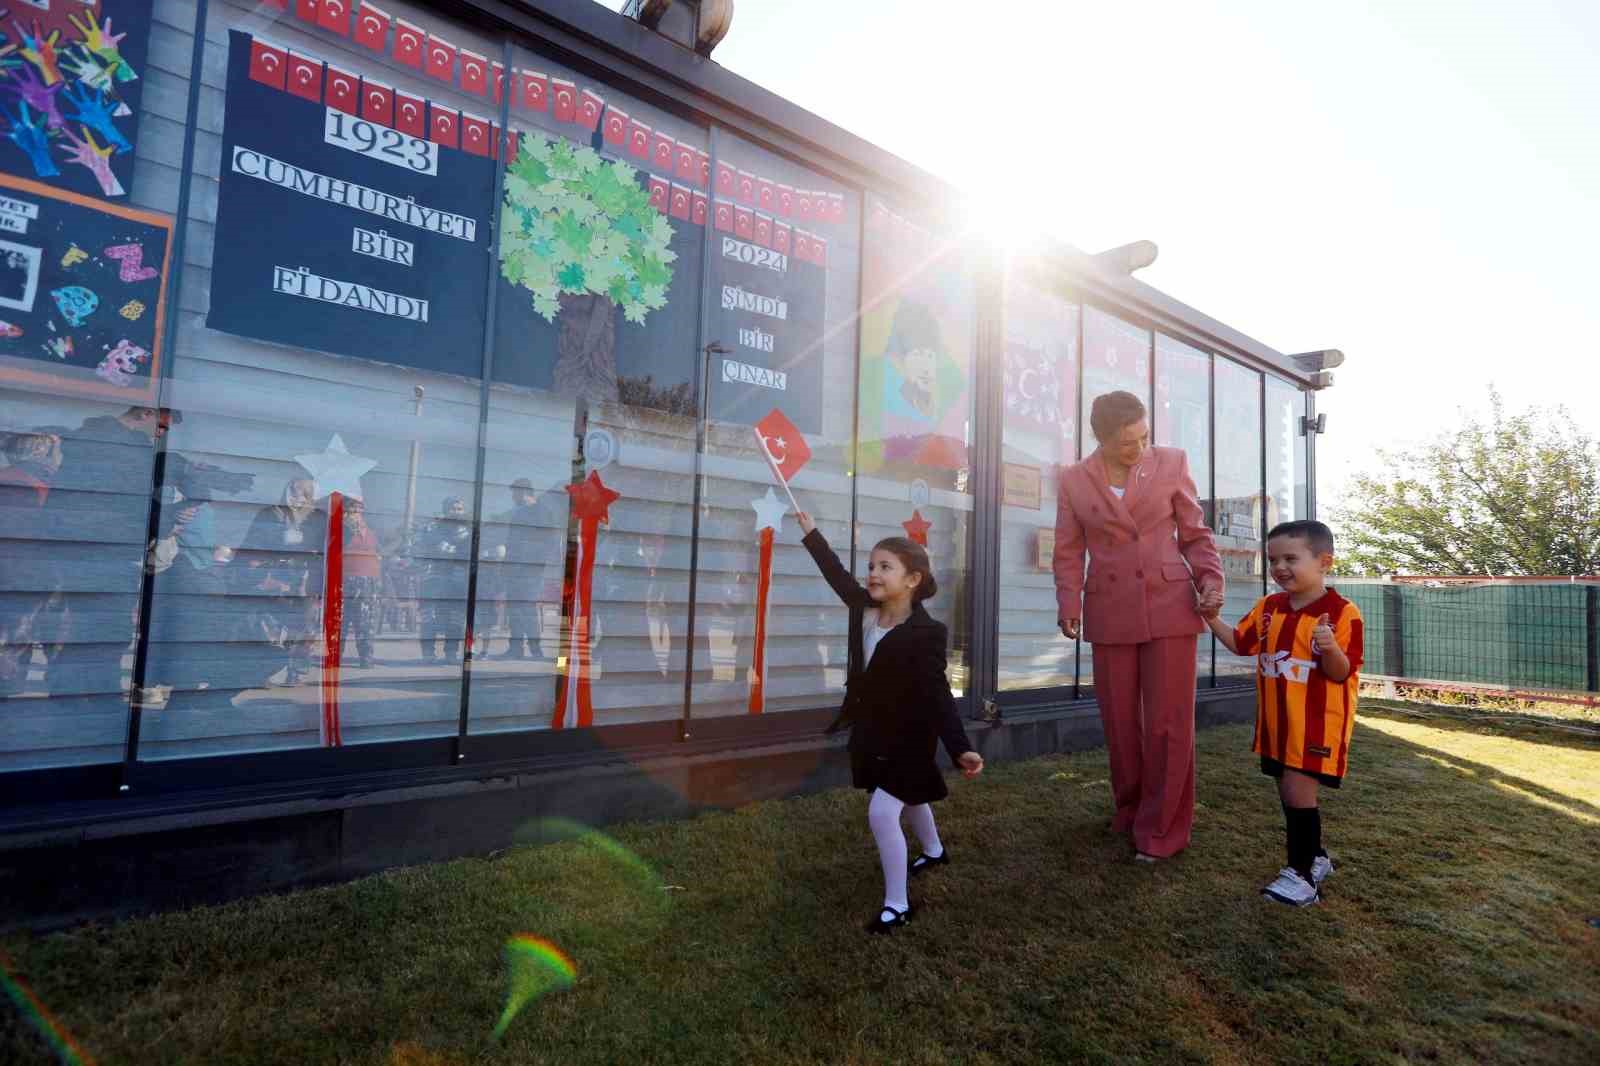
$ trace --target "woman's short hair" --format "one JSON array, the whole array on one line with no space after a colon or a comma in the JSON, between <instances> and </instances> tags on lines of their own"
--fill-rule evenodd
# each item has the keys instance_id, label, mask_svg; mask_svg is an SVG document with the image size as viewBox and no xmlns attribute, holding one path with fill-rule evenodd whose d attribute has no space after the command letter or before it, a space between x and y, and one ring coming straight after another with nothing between
<instances>
[{"instance_id":1,"label":"woman's short hair","mask_svg":"<svg viewBox=\"0 0 1600 1066\"><path fill-rule=\"evenodd\" d=\"M874 551L881 550L890 552L897 556L909 574L921 574L921 579L912 596L918 603L937 594L937 583L931 571L931 563L927 550L920 544L906 537L890 537L879 541L874 547Z\"/></svg>"},{"instance_id":2,"label":"woman's short hair","mask_svg":"<svg viewBox=\"0 0 1600 1066\"><path fill-rule=\"evenodd\" d=\"M1103 394L1095 398L1092 403L1090 417L1091 429L1097 441L1104 443L1112 439L1125 427L1146 417L1146 408L1142 401L1132 393L1120 390Z\"/></svg>"}]
</instances>

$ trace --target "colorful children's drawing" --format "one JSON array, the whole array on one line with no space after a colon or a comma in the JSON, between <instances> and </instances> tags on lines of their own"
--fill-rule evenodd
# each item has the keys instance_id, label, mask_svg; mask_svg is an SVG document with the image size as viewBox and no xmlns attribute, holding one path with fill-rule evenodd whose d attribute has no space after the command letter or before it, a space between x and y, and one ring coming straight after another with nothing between
<instances>
[{"instance_id":1,"label":"colorful children's drawing","mask_svg":"<svg viewBox=\"0 0 1600 1066\"><path fill-rule=\"evenodd\" d=\"M152 0L27 0L37 12L22 19L0 10L0 171L32 177L75 192L106 197L123 197L132 178L133 154L142 84L139 71L146 59Z\"/></svg>"},{"instance_id":2,"label":"colorful children's drawing","mask_svg":"<svg viewBox=\"0 0 1600 1066\"><path fill-rule=\"evenodd\" d=\"M67 286L53 291L52 296L61 315L73 327L81 326L88 317L98 308L99 298L95 293L81 286Z\"/></svg>"},{"instance_id":3,"label":"colorful children's drawing","mask_svg":"<svg viewBox=\"0 0 1600 1066\"><path fill-rule=\"evenodd\" d=\"M115 347L111 349L95 370L95 376L120 387L127 387L135 382L141 365L149 360L149 352L123 338Z\"/></svg>"}]
</instances>

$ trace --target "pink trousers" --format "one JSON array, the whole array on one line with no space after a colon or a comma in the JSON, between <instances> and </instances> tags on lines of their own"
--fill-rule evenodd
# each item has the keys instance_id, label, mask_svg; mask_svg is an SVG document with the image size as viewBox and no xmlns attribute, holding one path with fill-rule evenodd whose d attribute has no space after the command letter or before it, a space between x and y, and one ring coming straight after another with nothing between
<instances>
[{"instance_id":1,"label":"pink trousers","mask_svg":"<svg viewBox=\"0 0 1600 1066\"><path fill-rule=\"evenodd\" d=\"M1093 682L1107 744L1115 808L1113 831L1131 833L1138 851L1161 858L1174 855L1189 845L1194 808L1195 786L1194 726L1197 636L1158 638L1141 644L1093 645Z\"/></svg>"}]
</instances>

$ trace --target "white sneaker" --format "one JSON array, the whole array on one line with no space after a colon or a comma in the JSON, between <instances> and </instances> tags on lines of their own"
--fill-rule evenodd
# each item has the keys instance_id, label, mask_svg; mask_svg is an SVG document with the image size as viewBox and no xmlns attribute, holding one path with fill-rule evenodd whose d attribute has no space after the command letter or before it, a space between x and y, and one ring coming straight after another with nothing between
<instances>
[{"instance_id":1,"label":"white sneaker","mask_svg":"<svg viewBox=\"0 0 1600 1066\"><path fill-rule=\"evenodd\" d=\"M1314 859L1311 870L1313 884L1320 887L1321 883L1336 870L1329 856L1319 855Z\"/></svg>"},{"instance_id":2,"label":"white sneaker","mask_svg":"<svg viewBox=\"0 0 1600 1066\"><path fill-rule=\"evenodd\" d=\"M1296 907L1302 907L1317 904L1321 900L1316 886L1306 880L1291 867L1283 867L1273 881L1261 890L1264 898Z\"/></svg>"}]
</instances>

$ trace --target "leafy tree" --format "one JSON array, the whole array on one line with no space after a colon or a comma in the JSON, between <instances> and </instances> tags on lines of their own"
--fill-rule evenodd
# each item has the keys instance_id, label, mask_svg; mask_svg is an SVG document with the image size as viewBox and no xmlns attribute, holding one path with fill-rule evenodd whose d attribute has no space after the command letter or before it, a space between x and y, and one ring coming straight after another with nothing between
<instances>
[{"instance_id":1,"label":"leafy tree","mask_svg":"<svg viewBox=\"0 0 1600 1066\"><path fill-rule=\"evenodd\" d=\"M591 148L526 132L520 141L517 161L508 167L502 216L500 267L504 279L531 292L534 311L551 323L560 317L555 386L560 391L613 401L619 395L615 361L615 308L620 307L626 321L642 325L649 311L665 306L676 254L668 248L674 233L665 216L651 205L634 169L622 162L604 160Z\"/></svg>"},{"instance_id":2,"label":"leafy tree","mask_svg":"<svg viewBox=\"0 0 1600 1066\"><path fill-rule=\"evenodd\" d=\"M1441 575L1580 575L1600 573L1600 440L1584 432L1565 408L1535 409L1508 415L1498 394L1491 389L1489 417L1466 415L1459 426L1418 447L1379 452L1380 471L1359 475L1337 515L1342 570L1348 573Z\"/></svg>"}]
</instances>

